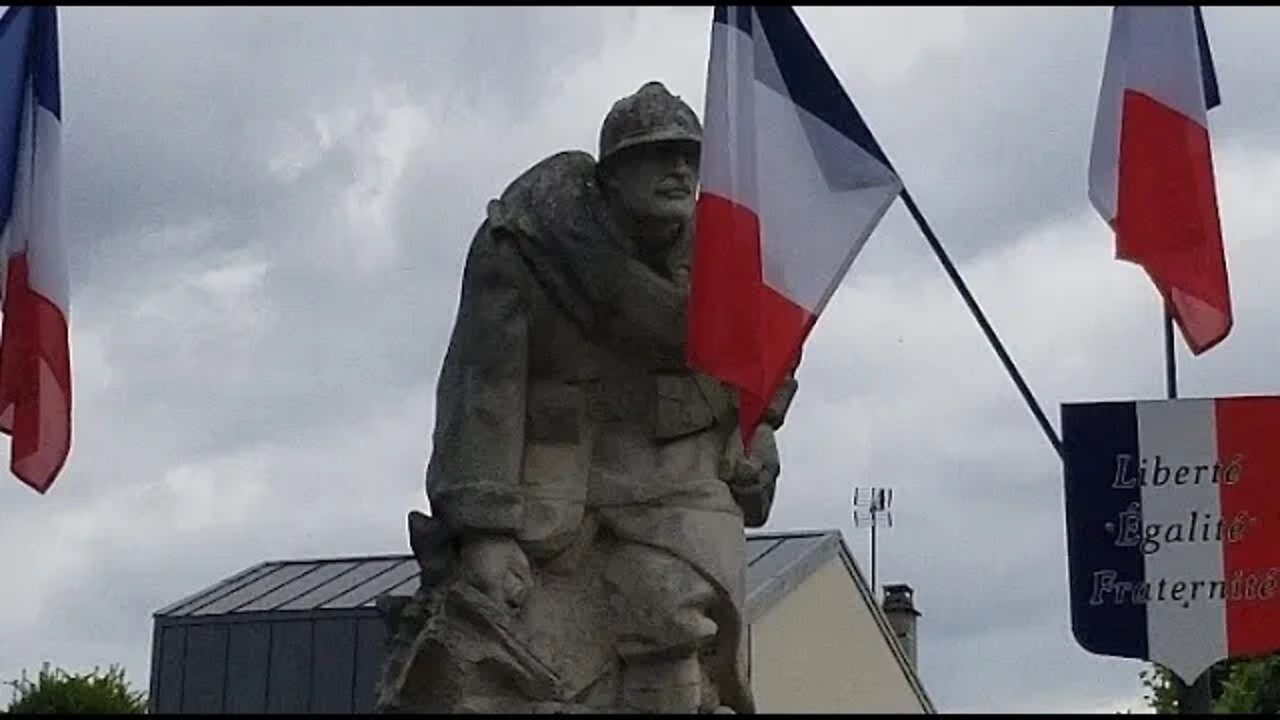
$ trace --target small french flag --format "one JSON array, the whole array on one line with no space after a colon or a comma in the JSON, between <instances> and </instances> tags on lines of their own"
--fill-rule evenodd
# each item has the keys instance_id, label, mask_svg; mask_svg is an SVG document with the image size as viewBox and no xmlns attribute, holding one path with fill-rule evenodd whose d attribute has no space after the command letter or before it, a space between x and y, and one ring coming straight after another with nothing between
<instances>
[{"instance_id":1,"label":"small french flag","mask_svg":"<svg viewBox=\"0 0 1280 720\"><path fill-rule=\"evenodd\" d=\"M902 188L901 181L793 9L786 6L717 6L713 16L688 318L688 363L739 389L741 401L739 416L744 442L748 442L776 391L798 362L802 344L855 258Z\"/></svg>"},{"instance_id":2,"label":"small french flag","mask_svg":"<svg viewBox=\"0 0 1280 720\"><path fill-rule=\"evenodd\" d=\"M1201 13L1197 6L1117 6L1114 11L1097 109L1088 176L1088 194L1095 209L1115 231L1116 257L1143 266L1164 299L1192 352L1198 355L1220 343L1232 329L1233 313L1219 215L1207 113L1219 103L1219 89Z\"/></svg>"},{"instance_id":3,"label":"small french flag","mask_svg":"<svg viewBox=\"0 0 1280 720\"><path fill-rule=\"evenodd\" d=\"M10 467L19 479L40 493L47 492L65 463L71 446L71 376L69 342L69 290L67 264L60 233L60 197L59 174L61 118L60 65L56 8L48 6L10 6L0 19L0 260L3 264L0 340L0 430L12 437Z\"/></svg>"},{"instance_id":4,"label":"small french flag","mask_svg":"<svg viewBox=\"0 0 1280 720\"><path fill-rule=\"evenodd\" d=\"M1274 429L1280 425L1280 397L1217 398L1065 404L1062 413L1066 513L1073 632L1081 645L1094 653L1155 661L1169 668L1189 683L1218 660L1280 651L1280 482L1280 447Z\"/></svg>"}]
</instances>

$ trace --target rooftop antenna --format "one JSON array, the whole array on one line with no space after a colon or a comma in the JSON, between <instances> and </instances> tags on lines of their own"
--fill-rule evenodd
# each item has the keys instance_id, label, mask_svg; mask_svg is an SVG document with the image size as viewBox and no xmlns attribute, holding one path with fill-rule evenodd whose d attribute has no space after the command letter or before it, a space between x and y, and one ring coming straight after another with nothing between
<instances>
[{"instance_id":1,"label":"rooftop antenna","mask_svg":"<svg viewBox=\"0 0 1280 720\"><path fill-rule=\"evenodd\" d=\"M877 529L881 526L892 528L892 513L890 509L892 502L893 492L891 488L868 487L854 488L852 515L855 528L869 527L871 541L870 562L871 585L874 597L879 598L880 591L877 581Z\"/></svg>"}]
</instances>

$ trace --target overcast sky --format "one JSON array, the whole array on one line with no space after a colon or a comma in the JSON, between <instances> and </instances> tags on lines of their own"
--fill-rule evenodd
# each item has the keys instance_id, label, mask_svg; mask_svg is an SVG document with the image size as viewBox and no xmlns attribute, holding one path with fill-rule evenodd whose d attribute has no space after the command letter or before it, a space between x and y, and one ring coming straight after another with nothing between
<instances>
[{"instance_id":1,"label":"overcast sky","mask_svg":"<svg viewBox=\"0 0 1280 720\"><path fill-rule=\"evenodd\" d=\"M12 480L0 484L0 680L47 661L76 670L121 661L138 687L147 687L152 611L261 560L406 551L405 512L424 507L422 473L430 448L435 382L456 305L462 259L487 201L531 163L562 148L594 150L600 122L613 100L659 78L702 113L711 13L704 8L63 9L65 222L72 274L75 443L68 467L46 497ZM1140 663L1091 656L1069 634L1061 466L981 333L900 204L895 204L825 312L807 346L797 401L780 439L784 473L769 530L839 528L865 567L868 542L847 517L852 486L873 483L895 488L895 526L882 536L881 582L906 581L918 590L922 679L941 711L1100 711L1141 706ZM1102 8L823 8L799 12L949 250L1056 427L1060 402L1162 396L1161 308L1141 270L1113 259L1113 238L1086 202L1086 162L1110 15ZM1226 342L1200 359L1179 352L1185 396L1276 392L1280 202L1279 9L1210 7L1205 10L1224 100L1211 119L1237 326Z\"/></svg>"}]
</instances>

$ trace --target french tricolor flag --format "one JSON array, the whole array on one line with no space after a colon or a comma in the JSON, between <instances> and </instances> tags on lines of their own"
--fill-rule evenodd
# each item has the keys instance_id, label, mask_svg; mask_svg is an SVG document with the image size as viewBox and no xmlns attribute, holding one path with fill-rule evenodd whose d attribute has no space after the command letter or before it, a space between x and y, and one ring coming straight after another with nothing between
<instances>
[{"instance_id":1,"label":"french tricolor flag","mask_svg":"<svg viewBox=\"0 0 1280 720\"><path fill-rule=\"evenodd\" d=\"M902 183L795 12L787 6L716 7L713 18L688 319L688 362L739 389L741 399L740 422L747 443L778 387L797 364L802 343L866 241L902 188Z\"/></svg>"},{"instance_id":2,"label":"french tricolor flag","mask_svg":"<svg viewBox=\"0 0 1280 720\"><path fill-rule=\"evenodd\" d=\"M1064 404L1062 417L1072 623L1075 636L1084 648L1099 654L1150 660L1172 669L1189 683L1218 660L1280 651L1280 481L1280 448L1275 429L1280 426L1280 397L1233 397L1228 398Z\"/></svg>"},{"instance_id":3,"label":"french tricolor flag","mask_svg":"<svg viewBox=\"0 0 1280 720\"><path fill-rule=\"evenodd\" d=\"M1218 210L1207 111L1219 104L1218 87L1202 18L1196 6L1117 6L1114 10L1096 117L1089 169L1089 198L1096 209L1115 231L1117 257L1144 267L1170 309L1192 353L1199 355L1222 341L1232 329L1233 314Z\"/></svg>"},{"instance_id":4,"label":"french tricolor flag","mask_svg":"<svg viewBox=\"0 0 1280 720\"><path fill-rule=\"evenodd\" d=\"M67 264L60 233L59 171L61 115L57 10L49 6L10 6L0 19L0 261L3 265L0 338L0 430L11 436L11 469L20 480L42 494L50 488L67 459L71 443L71 376L69 342L69 293Z\"/></svg>"}]
</instances>

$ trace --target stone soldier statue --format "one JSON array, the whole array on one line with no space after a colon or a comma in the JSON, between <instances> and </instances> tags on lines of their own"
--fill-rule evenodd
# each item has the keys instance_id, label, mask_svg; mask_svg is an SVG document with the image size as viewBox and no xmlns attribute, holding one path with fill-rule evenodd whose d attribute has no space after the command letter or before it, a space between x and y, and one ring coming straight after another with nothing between
<instances>
[{"instance_id":1,"label":"stone soldier statue","mask_svg":"<svg viewBox=\"0 0 1280 720\"><path fill-rule=\"evenodd\" d=\"M693 109L654 81L614 104L600 131L598 161L583 151L558 152L525 171L491 204L468 252L454 330L439 378L436 423L426 482L432 516L410 513L410 538L424 573L419 594L395 614L389 656L378 693L382 711L568 711L576 708L657 712L754 711L744 662L745 527L759 527L767 519L779 470L774 438L796 386L790 378L745 454L737 428L735 391L686 367L684 351L691 239L702 131Z\"/></svg>"}]
</instances>

